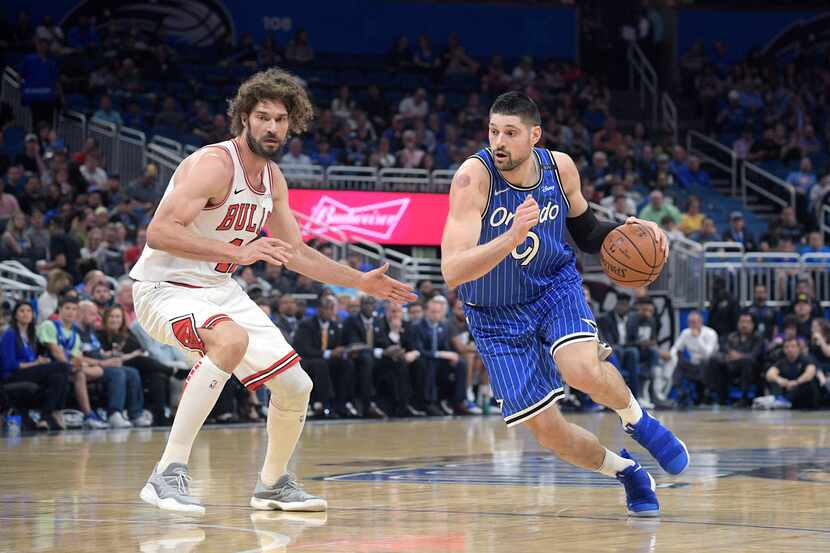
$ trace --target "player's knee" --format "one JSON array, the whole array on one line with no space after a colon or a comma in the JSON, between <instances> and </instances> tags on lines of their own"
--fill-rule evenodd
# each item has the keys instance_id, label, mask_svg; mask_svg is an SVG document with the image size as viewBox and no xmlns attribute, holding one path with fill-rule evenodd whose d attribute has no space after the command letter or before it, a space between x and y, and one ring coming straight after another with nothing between
<instances>
[{"instance_id":1,"label":"player's knee","mask_svg":"<svg viewBox=\"0 0 830 553\"><path fill-rule=\"evenodd\" d=\"M308 404L313 385L312 381L305 371L297 364L289 370L266 383L272 394L271 401L275 404L277 408L287 410L304 410Z\"/></svg>"},{"instance_id":2,"label":"player's knee","mask_svg":"<svg viewBox=\"0 0 830 553\"><path fill-rule=\"evenodd\" d=\"M212 361L219 367L227 372L232 372L242 360L248 350L249 342L248 333L240 326L233 322L224 322L212 329L199 329L208 354Z\"/></svg>"},{"instance_id":3,"label":"player's knee","mask_svg":"<svg viewBox=\"0 0 830 553\"><path fill-rule=\"evenodd\" d=\"M597 358L589 359L584 359L576 358L571 360L566 364L561 364L560 369L563 377L569 385L583 392L589 393L601 382L602 374L600 363Z\"/></svg>"},{"instance_id":4,"label":"player's knee","mask_svg":"<svg viewBox=\"0 0 830 553\"><path fill-rule=\"evenodd\" d=\"M571 438L567 422L561 417L537 417L530 426L535 438L539 445L559 455L566 453L570 447Z\"/></svg>"}]
</instances>

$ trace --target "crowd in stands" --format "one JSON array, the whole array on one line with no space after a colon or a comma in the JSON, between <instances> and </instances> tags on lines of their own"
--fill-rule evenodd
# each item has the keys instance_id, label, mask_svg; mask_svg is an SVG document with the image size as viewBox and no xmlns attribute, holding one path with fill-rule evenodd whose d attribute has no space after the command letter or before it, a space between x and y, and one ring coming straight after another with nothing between
<instances>
[{"instance_id":1,"label":"crowd in stands","mask_svg":"<svg viewBox=\"0 0 830 553\"><path fill-rule=\"evenodd\" d=\"M135 322L128 273L146 243L146 227L167 183L159 182L157 167L149 163L141 176L127 183L108 171L105 152L93 137L73 152L53 125L56 108L85 109L90 116L185 140L200 145L229 138L222 101L245 75L235 72L229 89L213 102L193 93L208 85L184 70L194 64L183 50L135 30L123 33L88 20L66 33L46 20L36 27L22 15L0 42L20 55L14 63L24 77L24 101L31 107L35 128L14 142L0 132L0 259L14 259L48 278L47 289L34 305L8 301L3 312L3 382L25 396L27 382L38 384L44 428L64 425L56 413L66 404L78 407L89 427L167 424L190 363L175 348L152 341ZM659 223L672 237L703 241L733 240L749 251L828 252L814 219L805 220L789 207L757 237L745 225L743 211L735 210L720 228L706 212L707 199L715 195L709 174L681 146L657 140L641 122L622 129L611 111L611 93L602 80L565 61L474 59L453 35L438 49L425 35L412 42L402 36L380 63L380 70L415 75L414 87L390 91L378 85L325 87L314 81L317 53L301 30L283 50L271 38L258 45L248 37L214 55L222 68L241 68L247 73L279 62L309 81L318 112L312 131L289 142L280 164L286 172L309 163L452 170L487 142L487 109L492 98L508 89L521 89L540 104L543 122L542 146L568 152L579 165L584 196L621 216L636 215ZM453 292L437 295L424 284L420 301L402 311L359 298L354 290L335 290L276 266L241 268L237 280L293 342L315 384L310 415L318 417L469 414L497 409ZM666 392L646 383L660 382L662 367L675 363L686 381L705 382L705 391L722 392L723 382L695 376L672 350L669 360L655 352L655 326L628 322L654 320L653 305L640 297L631 313L622 299L602 331L617 350L616 361L641 396L663 401ZM232 380L212 416L216 421L261 419L264 397L249 393ZM772 322L753 321L765 343L746 381L759 396L776 341L786 336L788 319L776 312ZM813 207L828 202L830 177L812 178L808 149L802 148L800 169L791 182L816 184L804 189ZM710 367L735 366L727 345L739 327L715 327L725 365L713 362ZM764 124L777 125L803 121L794 106L813 106L793 101ZM363 271L369 268L359 256L351 255L341 261ZM7 112L1 111L4 132L13 126ZM696 401L709 399L700 389L689 388ZM335 258L333 246L320 244L321 252ZM72 105L79 98L96 98L93 104ZM811 115L814 130L827 127ZM713 129L727 120L711 116ZM727 82L737 68L717 77ZM771 384L781 384L781 366ZM743 144L750 159L755 145ZM814 335L798 335L813 345ZM709 98L717 103L724 88Z\"/></svg>"},{"instance_id":2,"label":"crowd in stands","mask_svg":"<svg viewBox=\"0 0 830 553\"><path fill-rule=\"evenodd\" d=\"M618 294L613 309L598 318L600 336L613 347L613 361L644 405L663 407L721 404L747 407L812 409L830 404L830 326L814 294L813 282L805 275L798 278L795 300L792 304L778 308L770 306L767 287L760 285L755 287L752 305L743 307L729 294L722 279L717 279L706 322L700 312L692 311L688 316L688 325L667 349L657 349L660 319L656 314L654 301L647 297L637 297L632 308L630 295Z\"/></svg>"},{"instance_id":3,"label":"crowd in stands","mask_svg":"<svg viewBox=\"0 0 830 553\"><path fill-rule=\"evenodd\" d=\"M683 89L695 100L706 131L716 135L721 142L734 150L739 160L754 163L776 175L794 187L798 196L798 219L807 222L813 220L818 206L828 203L827 195L830 190L830 61L830 52L816 46L805 36L805 42L798 50L777 54L763 54L756 50L739 63L730 64L726 42L716 42L708 49L701 40L682 56L681 66Z\"/></svg>"}]
</instances>

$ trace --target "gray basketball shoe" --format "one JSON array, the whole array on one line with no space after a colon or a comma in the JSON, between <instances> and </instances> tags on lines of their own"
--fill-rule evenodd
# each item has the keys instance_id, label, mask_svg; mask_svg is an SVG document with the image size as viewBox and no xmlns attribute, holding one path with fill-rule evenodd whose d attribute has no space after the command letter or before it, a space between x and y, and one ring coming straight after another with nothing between
<instances>
[{"instance_id":1,"label":"gray basketball shoe","mask_svg":"<svg viewBox=\"0 0 830 553\"><path fill-rule=\"evenodd\" d=\"M159 473L157 464L140 494L140 498L144 501L163 510L200 514L205 514L205 509L198 500L190 495L189 488L190 478L187 465L179 463L171 463L164 472Z\"/></svg>"},{"instance_id":2,"label":"gray basketball shoe","mask_svg":"<svg viewBox=\"0 0 830 553\"><path fill-rule=\"evenodd\" d=\"M328 503L323 499L309 494L302 489L291 474L285 474L272 486L265 486L259 478L253 495L250 502L252 508L260 510L307 511L325 511Z\"/></svg>"}]
</instances>

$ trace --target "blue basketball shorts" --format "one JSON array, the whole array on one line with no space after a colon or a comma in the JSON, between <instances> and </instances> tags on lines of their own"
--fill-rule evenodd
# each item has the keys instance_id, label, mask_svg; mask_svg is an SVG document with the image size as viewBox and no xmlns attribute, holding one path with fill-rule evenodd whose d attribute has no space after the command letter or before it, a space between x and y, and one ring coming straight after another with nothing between
<instances>
[{"instance_id":1,"label":"blue basketball shorts","mask_svg":"<svg viewBox=\"0 0 830 553\"><path fill-rule=\"evenodd\" d=\"M591 310L584 298L582 287L577 283L558 288L553 287L535 301L526 304L489 307L464 304L468 325L489 375L494 397L501 402L503 418L509 427L520 424L551 406L564 395L563 384L554 361L554 353L560 348L571 343L597 340L597 327Z\"/></svg>"}]
</instances>

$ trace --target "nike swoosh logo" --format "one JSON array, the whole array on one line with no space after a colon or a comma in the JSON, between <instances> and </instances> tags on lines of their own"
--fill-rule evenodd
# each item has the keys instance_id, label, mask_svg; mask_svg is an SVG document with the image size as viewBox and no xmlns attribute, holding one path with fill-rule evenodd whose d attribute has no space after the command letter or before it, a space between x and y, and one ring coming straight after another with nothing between
<instances>
[{"instance_id":1,"label":"nike swoosh logo","mask_svg":"<svg viewBox=\"0 0 830 553\"><path fill-rule=\"evenodd\" d=\"M508 191L510 189L504 189L497 191L493 194L496 196L497 196L503 193Z\"/></svg>"},{"instance_id":2,"label":"nike swoosh logo","mask_svg":"<svg viewBox=\"0 0 830 553\"><path fill-rule=\"evenodd\" d=\"M244 188L240 188L242 189L236 190L235 189L234 194L237 194L242 192L246 189Z\"/></svg>"},{"instance_id":3,"label":"nike swoosh logo","mask_svg":"<svg viewBox=\"0 0 830 553\"><path fill-rule=\"evenodd\" d=\"M583 318L580 319L590 326L595 330L597 330L597 325L594 321Z\"/></svg>"}]
</instances>

